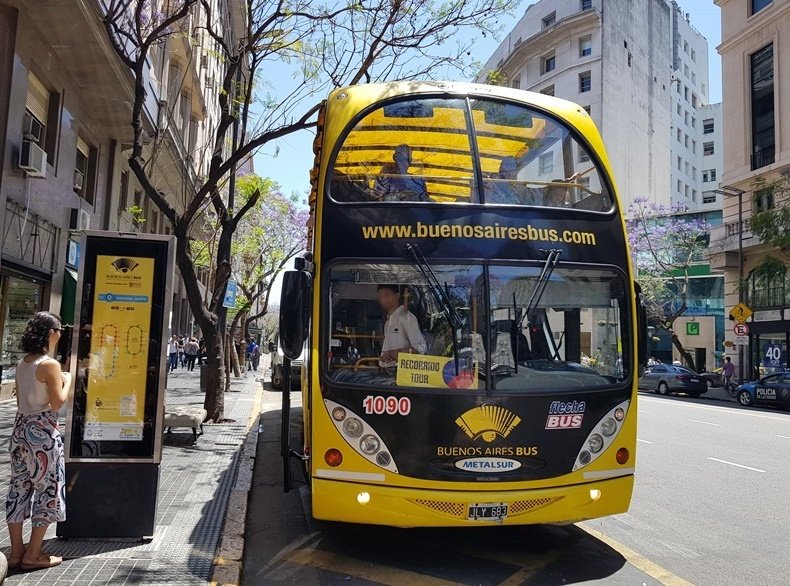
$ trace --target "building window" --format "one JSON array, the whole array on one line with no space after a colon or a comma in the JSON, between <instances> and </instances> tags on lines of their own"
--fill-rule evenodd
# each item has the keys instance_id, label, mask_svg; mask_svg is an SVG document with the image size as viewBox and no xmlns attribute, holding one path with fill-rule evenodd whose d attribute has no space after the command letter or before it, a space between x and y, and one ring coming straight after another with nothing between
<instances>
[{"instance_id":1,"label":"building window","mask_svg":"<svg viewBox=\"0 0 790 586\"><path fill-rule=\"evenodd\" d=\"M697 201L697 192L694 188L692 191L692 201L695 202Z\"/></svg>"},{"instance_id":2,"label":"building window","mask_svg":"<svg viewBox=\"0 0 790 586\"><path fill-rule=\"evenodd\" d=\"M696 75L693 71L691 74L692 85L696 85L697 80L696 79Z\"/></svg>"},{"instance_id":3,"label":"building window","mask_svg":"<svg viewBox=\"0 0 790 586\"><path fill-rule=\"evenodd\" d=\"M129 184L129 171L123 171L121 174L120 184L119 205L119 210L125 210L128 206Z\"/></svg>"},{"instance_id":4,"label":"building window","mask_svg":"<svg viewBox=\"0 0 790 586\"><path fill-rule=\"evenodd\" d=\"M512 81L511 80L510 86L515 89L520 89L521 87L521 81L520 76L515 76Z\"/></svg>"},{"instance_id":5,"label":"building window","mask_svg":"<svg viewBox=\"0 0 790 586\"><path fill-rule=\"evenodd\" d=\"M691 120L691 126L692 128L696 128L696 118L692 117Z\"/></svg>"},{"instance_id":6,"label":"building window","mask_svg":"<svg viewBox=\"0 0 790 586\"><path fill-rule=\"evenodd\" d=\"M37 144L47 153L47 163L56 166L58 132L60 124L60 94L49 90L34 74L28 72L28 86L25 104L25 116L23 122L23 137Z\"/></svg>"},{"instance_id":7,"label":"building window","mask_svg":"<svg viewBox=\"0 0 790 586\"><path fill-rule=\"evenodd\" d=\"M696 109L699 105L699 100L696 94L694 93L692 93L692 97L691 104L692 102L692 107Z\"/></svg>"},{"instance_id":8,"label":"building window","mask_svg":"<svg viewBox=\"0 0 790 586\"><path fill-rule=\"evenodd\" d=\"M98 150L88 145L85 140L78 136L77 138L75 168L73 178L73 188L76 193L89 204L93 205L95 193L95 178L97 166Z\"/></svg>"},{"instance_id":9,"label":"building window","mask_svg":"<svg viewBox=\"0 0 790 586\"><path fill-rule=\"evenodd\" d=\"M682 171L682 160L680 156L677 156L677 167L678 171Z\"/></svg>"},{"instance_id":10,"label":"building window","mask_svg":"<svg viewBox=\"0 0 790 586\"><path fill-rule=\"evenodd\" d=\"M715 128L715 126L714 119L710 118L712 119L707 119L703 120L703 134L710 134L714 132Z\"/></svg>"},{"instance_id":11,"label":"building window","mask_svg":"<svg viewBox=\"0 0 790 586\"><path fill-rule=\"evenodd\" d=\"M689 198L690 194L690 190L689 186L684 184L684 196L687 198Z\"/></svg>"},{"instance_id":12,"label":"building window","mask_svg":"<svg viewBox=\"0 0 790 586\"><path fill-rule=\"evenodd\" d=\"M683 185L681 181L682 180L677 180L677 190L679 193L683 193Z\"/></svg>"},{"instance_id":13,"label":"building window","mask_svg":"<svg viewBox=\"0 0 790 586\"><path fill-rule=\"evenodd\" d=\"M592 8L592 0L580 0L580 11L584 11L589 10Z\"/></svg>"},{"instance_id":14,"label":"building window","mask_svg":"<svg viewBox=\"0 0 790 586\"><path fill-rule=\"evenodd\" d=\"M774 68L773 43L751 55L751 81L752 163L750 167L754 170L772 164L775 159L775 122L774 99Z\"/></svg>"},{"instance_id":15,"label":"building window","mask_svg":"<svg viewBox=\"0 0 790 586\"><path fill-rule=\"evenodd\" d=\"M690 166L688 162L685 162L684 165L684 172L686 176L690 176L690 171L689 173L690 167Z\"/></svg>"},{"instance_id":16,"label":"building window","mask_svg":"<svg viewBox=\"0 0 790 586\"><path fill-rule=\"evenodd\" d=\"M556 21L556 11L555 11L553 12L552 12L542 19L543 27L544 28L546 28L552 26Z\"/></svg>"},{"instance_id":17,"label":"building window","mask_svg":"<svg viewBox=\"0 0 790 586\"><path fill-rule=\"evenodd\" d=\"M684 133L684 144L685 148L689 148L689 135Z\"/></svg>"},{"instance_id":18,"label":"building window","mask_svg":"<svg viewBox=\"0 0 790 586\"><path fill-rule=\"evenodd\" d=\"M772 188L766 188L758 190L754 193L753 204L753 213L759 213L773 209L775 204L774 197L774 192Z\"/></svg>"},{"instance_id":19,"label":"building window","mask_svg":"<svg viewBox=\"0 0 790 586\"><path fill-rule=\"evenodd\" d=\"M689 75L689 69L687 64L684 64L684 74L688 79Z\"/></svg>"},{"instance_id":20,"label":"building window","mask_svg":"<svg viewBox=\"0 0 790 586\"><path fill-rule=\"evenodd\" d=\"M684 122L688 127L689 123L689 119L690 119L689 113L690 112L686 111L684 113Z\"/></svg>"},{"instance_id":21,"label":"building window","mask_svg":"<svg viewBox=\"0 0 790 586\"><path fill-rule=\"evenodd\" d=\"M686 54L690 53L689 52L689 45L687 41L684 41L684 44L683 49Z\"/></svg>"},{"instance_id":22,"label":"building window","mask_svg":"<svg viewBox=\"0 0 790 586\"><path fill-rule=\"evenodd\" d=\"M581 57L590 56L592 52L592 43L591 36L587 35L579 39L579 56Z\"/></svg>"},{"instance_id":23,"label":"building window","mask_svg":"<svg viewBox=\"0 0 790 586\"><path fill-rule=\"evenodd\" d=\"M692 47L690 55L692 62L696 62L696 56L695 51Z\"/></svg>"},{"instance_id":24,"label":"building window","mask_svg":"<svg viewBox=\"0 0 790 586\"><path fill-rule=\"evenodd\" d=\"M703 171L702 177L702 181L705 182L709 182L709 171Z\"/></svg>"},{"instance_id":25,"label":"building window","mask_svg":"<svg viewBox=\"0 0 790 586\"><path fill-rule=\"evenodd\" d=\"M714 154L715 152L714 146L714 142L710 141L708 142L704 142L703 145L703 155L705 156L709 156Z\"/></svg>"},{"instance_id":26,"label":"building window","mask_svg":"<svg viewBox=\"0 0 790 586\"><path fill-rule=\"evenodd\" d=\"M591 73L592 72L589 71L579 74L579 92L582 93L591 91Z\"/></svg>"},{"instance_id":27,"label":"building window","mask_svg":"<svg viewBox=\"0 0 790 586\"><path fill-rule=\"evenodd\" d=\"M692 166L692 174L691 172L692 179L696 181L697 179L697 168Z\"/></svg>"},{"instance_id":28,"label":"building window","mask_svg":"<svg viewBox=\"0 0 790 586\"><path fill-rule=\"evenodd\" d=\"M688 87L684 85L684 98L688 103L689 101L689 89Z\"/></svg>"},{"instance_id":29,"label":"building window","mask_svg":"<svg viewBox=\"0 0 790 586\"><path fill-rule=\"evenodd\" d=\"M716 203L717 198L715 193L708 193L704 192L703 195L703 204L711 204Z\"/></svg>"},{"instance_id":30,"label":"building window","mask_svg":"<svg viewBox=\"0 0 790 586\"><path fill-rule=\"evenodd\" d=\"M579 162L586 162L590 161L590 156L586 149L580 145L579 148L579 156L578 158Z\"/></svg>"},{"instance_id":31,"label":"building window","mask_svg":"<svg viewBox=\"0 0 790 586\"><path fill-rule=\"evenodd\" d=\"M542 73L545 74L550 72L554 70L556 66L555 54L552 52L542 58Z\"/></svg>"},{"instance_id":32,"label":"building window","mask_svg":"<svg viewBox=\"0 0 790 586\"><path fill-rule=\"evenodd\" d=\"M676 109L677 115L681 116L683 111L680 103L678 103L676 107Z\"/></svg>"},{"instance_id":33,"label":"building window","mask_svg":"<svg viewBox=\"0 0 790 586\"><path fill-rule=\"evenodd\" d=\"M553 152L549 152L544 154L539 157L539 173L542 175L548 174L553 172Z\"/></svg>"},{"instance_id":34,"label":"building window","mask_svg":"<svg viewBox=\"0 0 790 586\"><path fill-rule=\"evenodd\" d=\"M677 134L677 140L679 143L682 142L682 131L679 127L676 132Z\"/></svg>"},{"instance_id":35,"label":"building window","mask_svg":"<svg viewBox=\"0 0 790 586\"><path fill-rule=\"evenodd\" d=\"M540 93L546 95L550 96L554 96L555 94L555 86L552 84L540 90Z\"/></svg>"},{"instance_id":36,"label":"building window","mask_svg":"<svg viewBox=\"0 0 790 586\"><path fill-rule=\"evenodd\" d=\"M715 182L717 179L717 173L716 169L709 169L711 170L707 170L703 171L703 182Z\"/></svg>"},{"instance_id":37,"label":"building window","mask_svg":"<svg viewBox=\"0 0 790 586\"><path fill-rule=\"evenodd\" d=\"M754 15L762 10L772 4L773 0L750 0L750 15Z\"/></svg>"},{"instance_id":38,"label":"building window","mask_svg":"<svg viewBox=\"0 0 790 586\"><path fill-rule=\"evenodd\" d=\"M695 140L692 140L692 145L691 149L693 154L696 154L696 144L697 144Z\"/></svg>"}]
</instances>

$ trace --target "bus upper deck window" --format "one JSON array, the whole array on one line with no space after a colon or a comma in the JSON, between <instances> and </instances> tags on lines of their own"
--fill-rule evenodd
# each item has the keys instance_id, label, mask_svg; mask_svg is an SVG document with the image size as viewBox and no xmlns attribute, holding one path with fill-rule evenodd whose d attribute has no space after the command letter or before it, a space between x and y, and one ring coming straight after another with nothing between
<instances>
[{"instance_id":1,"label":"bus upper deck window","mask_svg":"<svg viewBox=\"0 0 790 586\"><path fill-rule=\"evenodd\" d=\"M346 136L334 162L330 191L334 200L345 202L470 202L475 200L474 175L465 100L434 98L413 98L390 103L369 112L360 119Z\"/></svg>"},{"instance_id":2,"label":"bus upper deck window","mask_svg":"<svg viewBox=\"0 0 790 586\"><path fill-rule=\"evenodd\" d=\"M563 207L607 212L612 206L612 200L602 176L585 146L577 141L569 128L553 118L526 106L502 101L475 99L471 103L483 182L485 203L550 207Z\"/></svg>"}]
</instances>

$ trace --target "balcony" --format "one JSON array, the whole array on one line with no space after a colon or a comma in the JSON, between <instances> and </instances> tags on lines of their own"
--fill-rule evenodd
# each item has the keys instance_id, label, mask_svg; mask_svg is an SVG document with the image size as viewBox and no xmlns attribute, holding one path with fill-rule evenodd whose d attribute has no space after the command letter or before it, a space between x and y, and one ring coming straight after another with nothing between
<instances>
[{"instance_id":1,"label":"balcony","mask_svg":"<svg viewBox=\"0 0 790 586\"><path fill-rule=\"evenodd\" d=\"M790 275L785 273L784 277L780 277L772 280L762 279L756 279L754 275L750 275L745 284L746 288L745 293L746 302L751 308L761 310L786 308L790 303Z\"/></svg>"},{"instance_id":2,"label":"balcony","mask_svg":"<svg viewBox=\"0 0 790 586\"><path fill-rule=\"evenodd\" d=\"M751 169L754 170L773 164L775 161L775 147L774 145L754 151L751 156Z\"/></svg>"}]
</instances>

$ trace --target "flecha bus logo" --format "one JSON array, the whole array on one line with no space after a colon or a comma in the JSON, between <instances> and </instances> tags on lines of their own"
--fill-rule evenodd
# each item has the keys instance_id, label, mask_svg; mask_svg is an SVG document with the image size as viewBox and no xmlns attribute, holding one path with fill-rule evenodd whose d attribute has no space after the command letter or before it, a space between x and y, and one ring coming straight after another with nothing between
<instances>
[{"instance_id":1,"label":"flecha bus logo","mask_svg":"<svg viewBox=\"0 0 790 586\"><path fill-rule=\"evenodd\" d=\"M584 413L586 409L586 403L583 401L571 401L567 402L559 401L554 401L550 404L545 429L577 429L582 426Z\"/></svg>"}]
</instances>

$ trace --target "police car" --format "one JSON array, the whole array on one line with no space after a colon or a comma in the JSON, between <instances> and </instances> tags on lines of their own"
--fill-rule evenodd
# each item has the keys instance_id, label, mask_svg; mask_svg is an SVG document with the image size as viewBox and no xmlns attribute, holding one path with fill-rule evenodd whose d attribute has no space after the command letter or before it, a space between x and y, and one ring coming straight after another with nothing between
<instances>
[{"instance_id":1,"label":"police car","mask_svg":"<svg viewBox=\"0 0 790 586\"><path fill-rule=\"evenodd\" d=\"M790 372L785 372L768 375L759 379L759 380L743 384L738 387L738 400L740 404L745 406L758 405L775 405L790 408Z\"/></svg>"}]
</instances>

